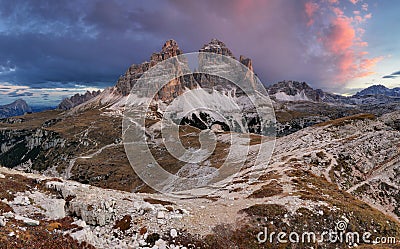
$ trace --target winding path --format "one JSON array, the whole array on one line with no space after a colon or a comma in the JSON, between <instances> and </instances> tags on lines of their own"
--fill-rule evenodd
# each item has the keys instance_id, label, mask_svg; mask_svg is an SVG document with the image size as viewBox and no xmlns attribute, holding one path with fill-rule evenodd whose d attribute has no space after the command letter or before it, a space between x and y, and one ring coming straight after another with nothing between
<instances>
[{"instance_id":1,"label":"winding path","mask_svg":"<svg viewBox=\"0 0 400 249\"><path fill-rule=\"evenodd\" d=\"M95 152L91 154L85 156L81 156L73 159L72 158L67 169L66 170L64 179L69 179L71 176L71 171L74 166L76 161L79 159L90 159L99 154L105 149L113 147L117 147L117 146L121 145L121 143L117 144L113 143L114 144L111 144L104 146Z\"/></svg>"}]
</instances>

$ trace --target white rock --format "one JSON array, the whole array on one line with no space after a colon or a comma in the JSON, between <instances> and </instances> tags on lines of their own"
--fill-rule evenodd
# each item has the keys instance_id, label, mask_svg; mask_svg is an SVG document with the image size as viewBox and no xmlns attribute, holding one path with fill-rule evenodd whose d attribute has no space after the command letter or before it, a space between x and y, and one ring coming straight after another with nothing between
<instances>
[{"instance_id":1,"label":"white rock","mask_svg":"<svg viewBox=\"0 0 400 249\"><path fill-rule=\"evenodd\" d=\"M1 174L0 175L0 179L4 179L5 177L5 175Z\"/></svg>"},{"instance_id":2,"label":"white rock","mask_svg":"<svg viewBox=\"0 0 400 249\"><path fill-rule=\"evenodd\" d=\"M167 245L165 241L161 239L157 240L155 243L155 247L156 245L158 249L167 249Z\"/></svg>"},{"instance_id":3,"label":"white rock","mask_svg":"<svg viewBox=\"0 0 400 249\"><path fill-rule=\"evenodd\" d=\"M146 211L154 211L155 209L154 205L153 205L149 203L145 202L141 205L140 205L139 209Z\"/></svg>"},{"instance_id":4,"label":"white rock","mask_svg":"<svg viewBox=\"0 0 400 249\"><path fill-rule=\"evenodd\" d=\"M80 242L85 241L89 243L94 244L94 239L95 239L93 234L89 227L87 227L83 229L74 233L70 234L71 236L71 237Z\"/></svg>"},{"instance_id":5,"label":"white rock","mask_svg":"<svg viewBox=\"0 0 400 249\"><path fill-rule=\"evenodd\" d=\"M138 243L139 241L139 245L143 247L147 245L147 242L144 240L139 240Z\"/></svg>"},{"instance_id":6,"label":"white rock","mask_svg":"<svg viewBox=\"0 0 400 249\"><path fill-rule=\"evenodd\" d=\"M19 196L15 197L12 203L16 205L27 206L31 204L29 198L25 196Z\"/></svg>"},{"instance_id":7,"label":"white rock","mask_svg":"<svg viewBox=\"0 0 400 249\"><path fill-rule=\"evenodd\" d=\"M15 215L15 219L18 220L22 221L23 222L27 225L32 226L37 226L41 223L39 221L35 220L25 217L19 215Z\"/></svg>"},{"instance_id":8,"label":"white rock","mask_svg":"<svg viewBox=\"0 0 400 249\"><path fill-rule=\"evenodd\" d=\"M65 203L66 203L64 199L54 199L50 202L45 204L40 205L45 209L46 209L46 216L51 219L55 220L64 218L66 216L65 209Z\"/></svg>"},{"instance_id":9,"label":"white rock","mask_svg":"<svg viewBox=\"0 0 400 249\"><path fill-rule=\"evenodd\" d=\"M172 238L176 238L178 235L178 233L176 229L171 229L170 232L170 234Z\"/></svg>"},{"instance_id":10,"label":"white rock","mask_svg":"<svg viewBox=\"0 0 400 249\"><path fill-rule=\"evenodd\" d=\"M181 210L183 214L188 215L191 213L187 210L182 208Z\"/></svg>"},{"instance_id":11,"label":"white rock","mask_svg":"<svg viewBox=\"0 0 400 249\"><path fill-rule=\"evenodd\" d=\"M175 219L182 219L183 217L183 215L181 214L174 214L169 216L172 218Z\"/></svg>"},{"instance_id":12,"label":"white rock","mask_svg":"<svg viewBox=\"0 0 400 249\"><path fill-rule=\"evenodd\" d=\"M72 223L73 224L77 225L83 228L85 228L87 225L85 221L81 220L78 220ZM100 227L96 227L96 230L99 231L100 229Z\"/></svg>"},{"instance_id":13,"label":"white rock","mask_svg":"<svg viewBox=\"0 0 400 249\"><path fill-rule=\"evenodd\" d=\"M14 232L10 232L8 235L10 237L12 237L16 234Z\"/></svg>"}]
</instances>

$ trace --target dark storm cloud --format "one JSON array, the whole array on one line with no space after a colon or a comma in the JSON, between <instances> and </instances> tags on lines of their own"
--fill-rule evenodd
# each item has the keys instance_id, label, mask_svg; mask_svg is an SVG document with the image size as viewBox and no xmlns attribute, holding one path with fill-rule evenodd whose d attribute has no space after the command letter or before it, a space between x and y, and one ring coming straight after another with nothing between
<instances>
[{"instance_id":1,"label":"dark storm cloud","mask_svg":"<svg viewBox=\"0 0 400 249\"><path fill-rule=\"evenodd\" d=\"M391 74L392 75L400 76L400 71L398 71Z\"/></svg>"},{"instance_id":2,"label":"dark storm cloud","mask_svg":"<svg viewBox=\"0 0 400 249\"><path fill-rule=\"evenodd\" d=\"M392 75L385 75L387 76L383 76L382 78L393 79L397 77L398 76Z\"/></svg>"},{"instance_id":3,"label":"dark storm cloud","mask_svg":"<svg viewBox=\"0 0 400 249\"><path fill-rule=\"evenodd\" d=\"M19 1L0 1L0 63L0 68L14 68L15 71L0 75L0 81L4 81L36 87L70 87L76 82L84 82L91 86L103 87L114 83L130 64L144 60L155 47L151 47L153 42L147 42L146 34L140 34L134 24L133 15L118 1L50 1L40 0L35 2Z\"/></svg>"},{"instance_id":4,"label":"dark storm cloud","mask_svg":"<svg viewBox=\"0 0 400 249\"><path fill-rule=\"evenodd\" d=\"M76 84L89 86L104 87L113 84L129 65L147 60L152 52L159 51L164 41L173 37L185 52L197 51L202 45L215 37L225 42L232 50L237 57L242 54L253 59L256 72L264 83L272 83L279 80L290 79L306 81L318 87L338 73L331 68L337 58L328 58L319 46L309 48L317 39L315 30L321 31L320 27L314 27L314 31L307 26L308 19L304 11L305 0L292 1L270 0L266 1L226 0L215 1L211 0L198 1L178 0L157 1L121 0L38 0L34 1L16 0L12 1L0 0L0 67L8 72L0 75L0 81L4 81L37 88L75 87Z\"/></svg>"}]
</instances>

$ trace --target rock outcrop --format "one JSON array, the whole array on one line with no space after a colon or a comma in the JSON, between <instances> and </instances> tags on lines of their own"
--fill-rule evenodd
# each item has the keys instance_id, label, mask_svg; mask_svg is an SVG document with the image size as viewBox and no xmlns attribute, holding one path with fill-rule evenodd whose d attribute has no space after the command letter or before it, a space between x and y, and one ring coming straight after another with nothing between
<instances>
[{"instance_id":1,"label":"rock outcrop","mask_svg":"<svg viewBox=\"0 0 400 249\"><path fill-rule=\"evenodd\" d=\"M219 40L214 38L209 43L204 45L199 51L200 52L212 53L219 54L230 57L235 58L233 54L229 48L223 42Z\"/></svg>"},{"instance_id":2,"label":"rock outcrop","mask_svg":"<svg viewBox=\"0 0 400 249\"><path fill-rule=\"evenodd\" d=\"M73 108L92 99L100 94L102 92L99 90L97 91L91 91L93 92L88 91L84 94L76 94L73 96L69 98L65 98L58 106L58 109L63 110L68 110Z\"/></svg>"},{"instance_id":3,"label":"rock outcrop","mask_svg":"<svg viewBox=\"0 0 400 249\"><path fill-rule=\"evenodd\" d=\"M120 77L116 85L116 93L117 93L123 96L127 96L130 92L133 86L142 75L153 66L157 63L175 56L182 54L182 52L179 47L176 41L172 40L167 40L159 53L153 53L150 58L150 62L144 62L138 65L134 64L130 66L123 76Z\"/></svg>"}]
</instances>

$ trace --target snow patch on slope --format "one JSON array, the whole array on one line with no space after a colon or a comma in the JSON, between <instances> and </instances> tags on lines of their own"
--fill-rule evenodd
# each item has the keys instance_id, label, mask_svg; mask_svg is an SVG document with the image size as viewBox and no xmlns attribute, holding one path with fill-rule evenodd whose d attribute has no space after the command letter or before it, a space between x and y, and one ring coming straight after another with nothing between
<instances>
[{"instance_id":1,"label":"snow patch on slope","mask_svg":"<svg viewBox=\"0 0 400 249\"><path fill-rule=\"evenodd\" d=\"M289 95L284 92L278 92L272 96L275 96L276 99L282 101L292 101L290 102L297 101L311 101L306 95L304 91L303 89L302 91L298 93L295 95Z\"/></svg>"}]
</instances>

